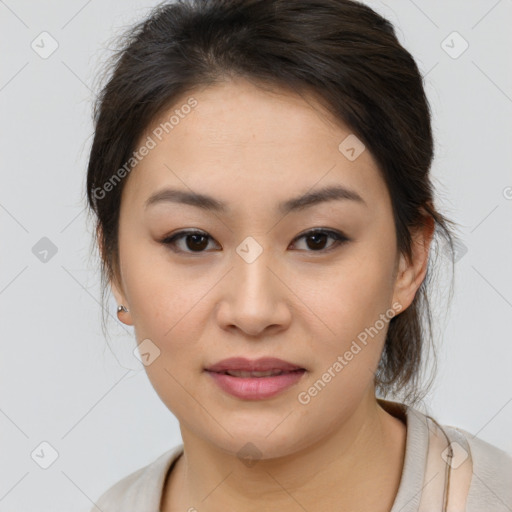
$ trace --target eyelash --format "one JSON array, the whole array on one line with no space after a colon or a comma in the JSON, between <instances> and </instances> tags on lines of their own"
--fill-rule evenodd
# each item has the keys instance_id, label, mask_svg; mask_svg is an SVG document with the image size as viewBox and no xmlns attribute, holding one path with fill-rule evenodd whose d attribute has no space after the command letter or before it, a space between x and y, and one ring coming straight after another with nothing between
<instances>
[{"instance_id":1,"label":"eyelash","mask_svg":"<svg viewBox=\"0 0 512 512\"><path fill-rule=\"evenodd\" d=\"M328 248L315 251L313 250L308 250L305 252L318 253L328 253L342 245L350 241L351 240L340 232L327 229L317 228L309 231L297 237L294 241L295 242L303 238L318 234L326 234L336 242ZM161 243L171 248L174 252L193 255L196 254L201 254L207 251L182 251L184 250L174 248L177 241L188 236L194 235L198 235L212 239L207 233L201 231L191 230L185 230L177 233L162 240Z\"/></svg>"}]
</instances>

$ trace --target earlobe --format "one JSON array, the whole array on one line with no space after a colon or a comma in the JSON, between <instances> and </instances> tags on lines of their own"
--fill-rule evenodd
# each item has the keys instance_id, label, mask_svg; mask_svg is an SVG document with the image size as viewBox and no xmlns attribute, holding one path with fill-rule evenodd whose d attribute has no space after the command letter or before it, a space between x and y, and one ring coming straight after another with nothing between
<instances>
[{"instance_id":1,"label":"earlobe","mask_svg":"<svg viewBox=\"0 0 512 512\"><path fill-rule=\"evenodd\" d=\"M129 310L123 305L119 305L117 308L117 315L119 320L123 323L131 326L133 325L133 321L131 319L131 315L129 314Z\"/></svg>"},{"instance_id":2,"label":"earlobe","mask_svg":"<svg viewBox=\"0 0 512 512\"><path fill-rule=\"evenodd\" d=\"M117 305L116 307L116 311L118 319L123 323L127 325L133 325L133 323L130 312L125 295L121 292L114 280L110 280L110 285L112 292L116 300Z\"/></svg>"}]
</instances>

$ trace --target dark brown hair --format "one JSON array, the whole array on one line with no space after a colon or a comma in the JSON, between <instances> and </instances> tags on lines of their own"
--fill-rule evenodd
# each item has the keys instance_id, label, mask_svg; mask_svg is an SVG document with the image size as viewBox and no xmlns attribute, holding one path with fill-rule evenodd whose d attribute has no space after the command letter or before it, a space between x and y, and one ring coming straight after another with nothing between
<instances>
[{"instance_id":1,"label":"dark brown hair","mask_svg":"<svg viewBox=\"0 0 512 512\"><path fill-rule=\"evenodd\" d=\"M349 127L376 159L391 196L398 250L411 261L411 231L429 219L435 223L434 242L442 236L444 255L454 264L454 237L448 224L456 225L434 208L433 189L429 173L434 152L430 110L423 86L423 79L412 56L398 41L391 23L364 4L348 0L180 0L158 4L146 19L125 32L106 70L108 81L101 91L94 107L95 132L89 159L87 179L87 203L96 218L96 233L100 242L103 300L111 278L118 275L118 225L122 191L127 172L117 173L118 182L112 182L115 172L126 167L147 127L190 91L226 81L233 77L242 77L259 86L313 96L331 115ZM375 377L377 391L384 395L393 394L412 404L424 397L428 385L420 395L419 378L427 342L433 342L431 309L427 292L432 280L433 260L430 256L427 274L410 307L390 320L385 346Z\"/></svg>"}]
</instances>

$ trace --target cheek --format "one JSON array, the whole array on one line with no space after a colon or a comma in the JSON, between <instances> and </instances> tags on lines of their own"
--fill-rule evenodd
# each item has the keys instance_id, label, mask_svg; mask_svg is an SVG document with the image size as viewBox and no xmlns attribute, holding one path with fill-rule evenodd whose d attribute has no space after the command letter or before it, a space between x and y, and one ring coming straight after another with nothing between
<instances>
[{"instance_id":1,"label":"cheek","mask_svg":"<svg viewBox=\"0 0 512 512\"><path fill-rule=\"evenodd\" d=\"M359 259L360 265L345 273L340 272L317 296L316 302L311 307L312 311L321 311L321 320L329 329L319 323L317 340L311 342L316 369L308 386L300 390L304 393L302 397L311 401L311 407L321 410L336 410L337 414L348 417L372 383L381 355L390 321L394 316L389 300L391 292L387 273L378 259L365 260Z\"/></svg>"},{"instance_id":2,"label":"cheek","mask_svg":"<svg viewBox=\"0 0 512 512\"><path fill-rule=\"evenodd\" d=\"M204 297L207 283L191 269L184 270L183 266L173 265L163 249L157 248L153 245L132 243L128 240L125 244L121 263L126 294L131 308L134 327L139 341L145 338L155 339L160 344L167 344L173 340L184 343L194 338L195 323L190 320L201 310L201 301Z\"/></svg>"},{"instance_id":3,"label":"cheek","mask_svg":"<svg viewBox=\"0 0 512 512\"><path fill-rule=\"evenodd\" d=\"M392 290L391 281L389 277L392 270L392 255L386 257L384 252L377 252L375 247L371 250L362 246L337 267L337 272L330 272L330 278L317 280L316 292L311 294L314 282L304 282L303 292L309 294L304 301L319 318L311 317L315 324L316 339L321 341L311 342L315 355L319 377L327 371L337 376L324 375L326 379L333 383L327 386L332 392L323 393L319 403L323 401L339 400L340 393L351 393L355 396L360 396L363 391L371 382L379 362L390 320L396 315L391 308Z\"/></svg>"},{"instance_id":4,"label":"cheek","mask_svg":"<svg viewBox=\"0 0 512 512\"><path fill-rule=\"evenodd\" d=\"M325 326L326 332L340 339L347 339L358 334L358 332L371 325L389 308L393 290L390 277L392 270L391 263L362 250L360 255L355 253L335 269L330 270L328 278L318 280L314 282L304 281L302 285L304 301L317 314L319 319Z\"/></svg>"},{"instance_id":5,"label":"cheek","mask_svg":"<svg viewBox=\"0 0 512 512\"><path fill-rule=\"evenodd\" d=\"M184 390L193 390L203 362L199 342L202 338L201 330L202 322L198 317L205 313L205 289L200 280L195 280L176 271L171 265L154 262L150 265L142 257L126 261L126 270L125 283L133 313L133 321L136 339L139 344L148 338L156 347L157 357L144 368L154 389L160 398L177 417L186 417L190 406L190 395Z\"/></svg>"},{"instance_id":6,"label":"cheek","mask_svg":"<svg viewBox=\"0 0 512 512\"><path fill-rule=\"evenodd\" d=\"M138 340L141 336L153 338L167 350L172 346L179 350L180 345L190 345L190 340L198 339L198 315L201 315L201 301L204 297L205 286L200 286L199 281L186 280L177 276L164 275L160 278L158 270L153 268L147 272L147 276L139 274L140 280L134 274L132 283L130 287L130 299L133 309L133 320Z\"/></svg>"}]
</instances>

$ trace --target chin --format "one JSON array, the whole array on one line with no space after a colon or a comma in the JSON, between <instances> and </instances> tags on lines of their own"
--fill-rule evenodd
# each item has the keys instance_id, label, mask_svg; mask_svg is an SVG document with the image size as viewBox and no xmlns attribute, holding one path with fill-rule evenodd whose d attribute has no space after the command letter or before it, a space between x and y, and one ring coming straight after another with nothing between
<instances>
[{"instance_id":1,"label":"chin","mask_svg":"<svg viewBox=\"0 0 512 512\"><path fill-rule=\"evenodd\" d=\"M285 428L282 415L279 421L262 421L258 429L254 425L249 429L246 423L241 424L231 423L228 429L229 435L221 429L222 434L215 438L204 436L210 443L231 456L237 457L250 468L259 460L270 460L289 457L313 444L316 439L306 438L298 425L290 423Z\"/></svg>"}]
</instances>

